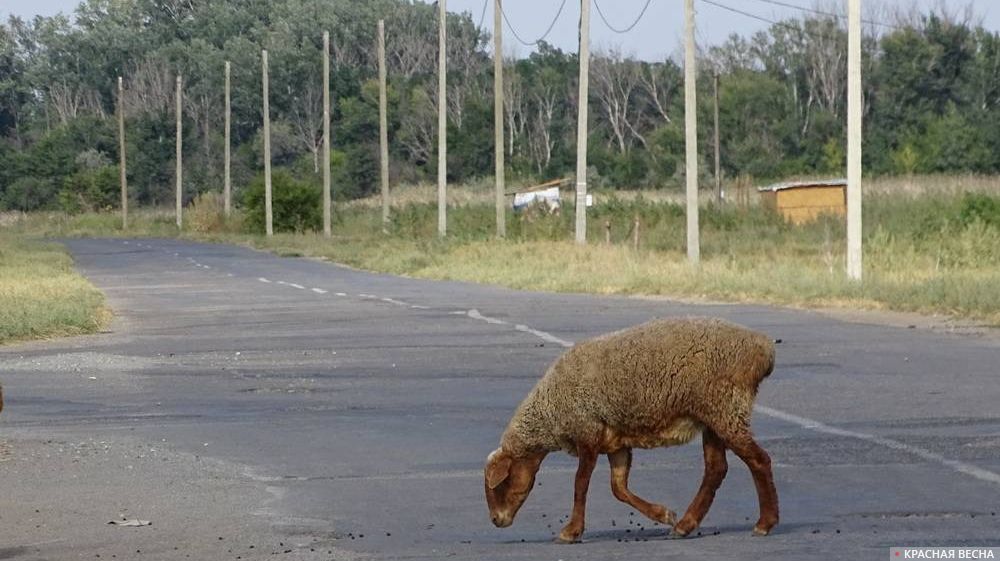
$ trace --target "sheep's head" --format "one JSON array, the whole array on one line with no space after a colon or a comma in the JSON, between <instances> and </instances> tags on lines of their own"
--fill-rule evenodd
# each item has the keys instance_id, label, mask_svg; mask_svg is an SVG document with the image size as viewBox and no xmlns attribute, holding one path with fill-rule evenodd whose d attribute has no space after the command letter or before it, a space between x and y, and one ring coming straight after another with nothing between
<instances>
[{"instance_id":1,"label":"sheep's head","mask_svg":"<svg viewBox=\"0 0 1000 561\"><path fill-rule=\"evenodd\" d=\"M504 528L511 525L516 514L532 490L536 474L545 455L544 453L522 457L516 457L500 448L488 455L485 471L485 493L492 522L498 527Z\"/></svg>"}]
</instances>

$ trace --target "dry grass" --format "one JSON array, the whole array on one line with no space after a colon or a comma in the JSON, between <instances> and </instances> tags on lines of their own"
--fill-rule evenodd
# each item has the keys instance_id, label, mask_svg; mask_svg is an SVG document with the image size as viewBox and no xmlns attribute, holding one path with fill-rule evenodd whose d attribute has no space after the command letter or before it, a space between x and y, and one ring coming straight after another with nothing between
<instances>
[{"instance_id":1,"label":"dry grass","mask_svg":"<svg viewBox=\"0 0 1000 561\"><path fill-rule=\"evenodd\" d=\"M0 344L22 340L88 333L99 330L109 318L102 293L76 272L68 255L59 245L29 241L0 232Z\"/></svg>"}]
</instances>

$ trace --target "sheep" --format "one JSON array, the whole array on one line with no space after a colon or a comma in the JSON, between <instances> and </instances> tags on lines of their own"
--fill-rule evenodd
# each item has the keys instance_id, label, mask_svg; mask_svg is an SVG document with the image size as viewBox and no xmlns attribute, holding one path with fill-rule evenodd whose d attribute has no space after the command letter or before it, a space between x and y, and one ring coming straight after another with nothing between
<instances>
[{"instance_id":1,"label":"sheep","mask_svg":"<svg viewBox=\"0 0 1000 561\"><path fill-rule=\"evenodd\" d=\"M497 527L509 527L533 487L536 473L547 453L562 450L579 458L571 518L557 538L564 543L578 542L584 530L586 494L599 453L608 455L613 495L653 520L672 528L673 534L683 538L699 526L727 472L726 449L732 450L750 468L758 495L760 515L752 534L766 536L778 522L778 499L768 454L754 441L750 428L752 408L760 383L774 368L774 341L763 334L719 319L690 318L657 320L580 343L557 359L520 405L502 436L500 447L488 456L485 471L485 493L492 521ZM672 510L639 498L627 488L633 448L664 447L688 443L701 433L706 470L699 490L680 522Z\"/></svg>"}]
</instances>

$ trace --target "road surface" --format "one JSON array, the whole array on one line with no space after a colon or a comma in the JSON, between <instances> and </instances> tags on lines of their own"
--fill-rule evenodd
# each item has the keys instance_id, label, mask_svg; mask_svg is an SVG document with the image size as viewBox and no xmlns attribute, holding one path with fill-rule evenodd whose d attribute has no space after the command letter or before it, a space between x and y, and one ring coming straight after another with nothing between
<instances>
[{"instance_id":1,"label":"road surface","mask_svg":"<svg viewBox=\"0 0 1000 561\"><path fill-rule=\"evenodd\" d=\"M77 240L66 242L83 273L105 292L118 317L105 334L0 349L0 375L7 399L0 432L0 559L431 559L554 560L565 559L885 559L894 545L1000 545L1000 348L997 339L839 321L817 313L759 306L687 304L632 298L532 293L454 282L435 282L372 274L311 260L279 257L242 248L168 240ZM599 465L592 484L584 544L552 544L571 505L574 462L562 453L547 458L534 490L511 529L493 528L484 505L482 466L514 409L551 361L575 341L661 316L717 315L780 337L776 371L762 386L754 421L756 435L773 458L782 522L769 538L750 537L758 507L747 468L730 454L730 472L698 536L677 541L610 496L606 463ZM637 452L631 483L637 493L682 513L701 480L701 447L695 443L679 448ZM113 519L150 520L152 526L122 527L106 524Z\"/></svg>"}]
</instances>

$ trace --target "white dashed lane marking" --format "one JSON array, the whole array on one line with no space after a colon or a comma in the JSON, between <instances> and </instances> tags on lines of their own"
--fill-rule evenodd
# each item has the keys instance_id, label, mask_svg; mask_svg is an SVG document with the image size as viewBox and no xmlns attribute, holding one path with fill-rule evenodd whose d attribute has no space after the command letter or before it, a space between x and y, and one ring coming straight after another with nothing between
<instances>
[{"instance_id":1,"label":"white dashed lane marking","mask_svg":"<svg viewBox=\"0 0 1000 561\"><path fill-rule=\"evenodd\" d=\"M312 292L319 294L325 294L328 292L327 291L322 289L316 288L311 288Z\"/></svg>"}]
</instances>

